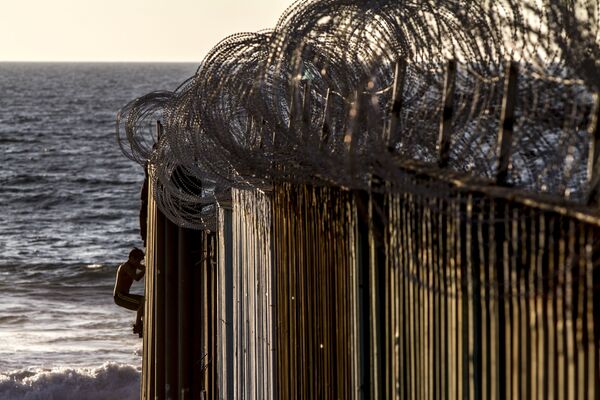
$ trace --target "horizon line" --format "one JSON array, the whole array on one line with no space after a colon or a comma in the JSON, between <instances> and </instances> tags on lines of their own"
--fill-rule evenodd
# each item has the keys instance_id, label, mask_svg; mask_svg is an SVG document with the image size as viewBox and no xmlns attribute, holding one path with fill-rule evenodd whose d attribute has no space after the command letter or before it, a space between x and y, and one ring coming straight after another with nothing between
<instances>
[{"instance_id":1,"label":"horizon line","mask_svg":"<svg viewBox=\"0 0 600 400\"><path fill-rule=\"evenodd\" d=\"M184 64L200 64L202 61L168 61L146 60L125 60L127 61L119 60L0 60L0 63L161 63Z\"/></svg>"}]
</instances>

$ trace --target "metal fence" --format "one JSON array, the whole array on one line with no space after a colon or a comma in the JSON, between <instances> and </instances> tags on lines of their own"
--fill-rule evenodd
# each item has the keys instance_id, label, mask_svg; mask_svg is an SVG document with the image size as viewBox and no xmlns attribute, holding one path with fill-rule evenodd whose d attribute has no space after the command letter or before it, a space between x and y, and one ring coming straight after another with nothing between
<instances>
[{"instance_id":1,"label":"metal fence","mask_svg":"<svg viewBox=\"0 0 600 400\"><path fill-rule=\"evenodd\" d=\"M232 207L219 209L218 226L219 248L217 290L214 294L217 300L217 345L214 364L218 381L218 398L261 399L275 398L275 359L274 294L271 227L271 203L268 197L257 191L244 191L232 190Z\"/></svg>"},{"instance_id":2,"label":"metal fence","mask_svg":"<svg viewBox=\"0 0 600 400\"><path fill-rule=\"evenodd\" d=\"M141 399L203 399L206 394L215 392L215 369L212 365L214 356L216 329L214 318L216 303L215 293L216 289L216 238L213 233L181 228L169 221L158 208L152 195L154 182L150 180L148 211L145 287L145 303L142 360ZM150 176L155 172L150 167Z\"/></svg>"},{"instance_id":3,"label":"metal fence","mask_svg":"<svg viewBox=\"0 0 600 400\"><path fill-rule=\"evenodd\" d=\"M600 215L596 209L546 199L510 188L482 185L440 175L433 169L399 165L404 177L393 185L372 178L371 191L352 191L341 188L283 184L262 190L233 190L231 204L221 204L217 235L175 227L150 200L142 398L286 399L523 398L598 398L600 377L599 335L600 323Z\"/></svg>"},{"instance_id":4,"label":"metal fence","mask_svg":"<svg viewBox=\"0 0 600 400\"><path fill-rule=\"evenodd\" d=\"M378 287L385 292L384 311L385 374L382 398L570 398L597 398L599 378L598 337L600 309L598 287L600 277L598 273L600 228L597 216L576 212L571 208L519 198L509 191L491 193L484 191L449 188L446 196L430 196L408 192L393 193L385 196L383 209L389 222L384 228L385 258L385 277Z\"/></svg>"},{"instance_id":5,"label":"metal fence","mask_svg":"<svg viewBox=\"0 0 600 400\"><path fill-rule=\"evenodd\" d=\"M240 190L233 195L232 212L222 207L219 234L219 304L233 309L220 315L219 354L233 350L233 364L216 364L220 378L215 398L355 399L452 398L597 398L599 378L598 331L600 327L599 264L600 220L596 212L523 195L511 189L453 183L423 171L407 171L405 186L374 186L370 192L286 184L273 187L266 193ZM222 270L224 259L233 255L231 273Z\"/></svg>"}]
</instances>

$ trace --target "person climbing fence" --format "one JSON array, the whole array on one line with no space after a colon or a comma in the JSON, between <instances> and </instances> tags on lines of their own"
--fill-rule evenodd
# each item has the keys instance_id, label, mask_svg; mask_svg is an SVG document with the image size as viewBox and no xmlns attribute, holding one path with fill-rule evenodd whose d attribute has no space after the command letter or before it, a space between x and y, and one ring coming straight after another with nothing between
<instances>
[{"instance_id":1,"label":"person climbing fence","mask_svg":"<svg viewBox=\"0 0 600 400\"><path fill-rule=\"evenodd\" d=\"M138 281L145 275L145 267L141 262L144 258L144 252L137 248L130 250L129 256L127 261L119 266L117 270L116 279L113 295L116 304L127 309L137 311L136 321L133 327L133 334L137 333L141 338L143 329L143 316L144 296L130 293L131 287L134 281Z\"/></svg>"}]
</instances>

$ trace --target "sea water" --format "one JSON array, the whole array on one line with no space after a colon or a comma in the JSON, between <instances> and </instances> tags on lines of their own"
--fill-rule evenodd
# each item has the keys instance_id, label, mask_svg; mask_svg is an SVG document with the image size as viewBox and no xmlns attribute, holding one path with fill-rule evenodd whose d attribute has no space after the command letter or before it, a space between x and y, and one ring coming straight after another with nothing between
<instances>
[{"instance_id":1,"label":"sea water","mask_svg":"<svg viewBox=\"0 0 600 400\"><path fill-rule=\"evenodd\" d=\"M142 245L139 234L139 192L144 177L142 168L122 155L115 137L115 118L117 110L131 100L154 90L173 90L184 80L194 74L196 66L191 64L124 64L0 63L0 399L138 399L139 391L142 340L130 330L136 314L113 303L112 290L117 266L126 259L130 248ZM143 280L134 284L132 292L143 290Z\"/></svg>"}]
</instances>

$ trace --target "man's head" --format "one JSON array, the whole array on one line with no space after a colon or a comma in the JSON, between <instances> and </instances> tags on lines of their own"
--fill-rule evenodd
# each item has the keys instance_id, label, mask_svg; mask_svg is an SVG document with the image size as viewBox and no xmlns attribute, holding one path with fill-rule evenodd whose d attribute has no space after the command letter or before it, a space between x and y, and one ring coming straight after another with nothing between
<instances>
[{"instance_id":1,"label":"man's head","mask_svg":"<svg viewBox=\"0 0 600 400\"><path fill-rule=\"evenodd\" d=\"M137 248L133 248L130 252L129 255L129 259L130 261L139 262L144 259L144 252L141 250Z\"/></svg>"}]
</instances>

